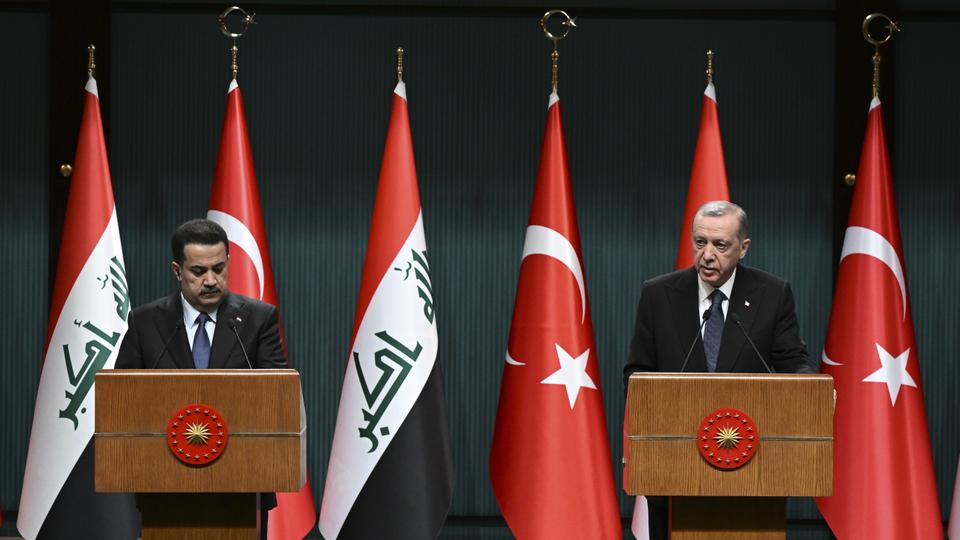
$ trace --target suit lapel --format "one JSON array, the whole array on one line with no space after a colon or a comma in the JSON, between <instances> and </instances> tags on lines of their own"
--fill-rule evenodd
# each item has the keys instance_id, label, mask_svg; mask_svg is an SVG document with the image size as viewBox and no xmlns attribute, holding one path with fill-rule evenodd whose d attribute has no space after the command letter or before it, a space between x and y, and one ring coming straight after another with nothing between
<instances>
[{"instance_id":1,"label":"suit lapel","mask_svg":"<svg viewBox=\"0 0 960 540\"><path fill-rule=\"evenodd\" d=\"M159 354L169 356L177 367L183 369L191 369L195 367L186 332L189 330L183 327L183 309L179 292L176 293L156 308L158 312L155 321L160 336L163 342L170 339L166 351ZM176 336L169 337L176 331ZM158 359L151 359L155 363Z\"/></svg>"},{"instance_id":2,"label":"suit lapel","mask_svg":"<svg viewBox=\"0 0 960 540\"><path fill-rule=\"evenodd\" d=\"M677 280L667 288L668 304L672 312L674 327L677 333L676 340L679 351L678 363L672 369L680 371L684 359L691 344L697 336L700 321L696 317L698 301L698 287L695 268L691 268L689 271L683 272ZM684 372L706 372L706 360L702 344L694 346Z\"/></svg>"},{"instance_id":3,"label":"suit lapel","mask_svg":"<svg viewBox=\"0 0 960 540\"><path fill-rule=\"evenodd\" d=\"M744 332L750 332L762 296L758 284L751 271L743 266L739 266L727 310L720 348L718 355L717 372L733 372L739 358L746 343ZM739 316L744 330L737 328L732 315L736 312Z\"/></svg>"},{"instance_id":4,"label":"suit lapel","mask_svg":"<svg viewBox=\"0 0 960 540\"><path fill-rule=\"evenodd\" d=\"M239 332L241 323L235 321L242 308L242 301L235 294L229 294L221 304L218 311L209 365L210 369L224 369L237 342L237 337L231 328L231 324L236 324Z\"/></svg>"}]
</instances>

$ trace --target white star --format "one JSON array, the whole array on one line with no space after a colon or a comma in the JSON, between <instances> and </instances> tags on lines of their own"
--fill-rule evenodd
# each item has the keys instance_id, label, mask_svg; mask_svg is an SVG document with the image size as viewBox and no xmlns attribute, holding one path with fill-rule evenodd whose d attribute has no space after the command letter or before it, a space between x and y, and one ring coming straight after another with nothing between
<instances>
[{"instance_id":1,"label":"white star","mask_svg":"<svg viewBox=\"0 0 960 540\"><path fill-rule=\"evenodd\" d=\"M586 372L586 366L588 361L590 349L588 349L578 356L574 358L557 343L556 348L560 365L559 369L543 380L540 384L547 384L562 385L566 387L566 391L571 410L573 409L581 387L595 389L597 387Z\"/></svg>"},{"instance_id":2,"label":"white star","mask_svg":"<svg viewBox=\"0 0 960 540\"><path fill-rule=\"evenodd\" d=\"M908 348L896 357L894 357L877 342L876 346L880 360L881 366L880 368L863 379L863 382L885 383L887 385L892 405L895 406L896 402L901 386L905 385L917 388L917 384L911 376L906 370L910 349Z\"/></svg>"}]
</instances>

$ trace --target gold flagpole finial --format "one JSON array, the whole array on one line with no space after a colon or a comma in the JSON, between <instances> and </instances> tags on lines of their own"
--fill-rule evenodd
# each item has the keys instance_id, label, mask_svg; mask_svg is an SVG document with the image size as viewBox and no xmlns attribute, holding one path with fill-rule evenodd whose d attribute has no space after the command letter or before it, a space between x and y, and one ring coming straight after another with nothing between
<instances>
[{"instance_id":1,"label":"gold flagpole finial","mask_svg":"<svg viewBox=\"0 0 960 540\"><path fill-rule=\"evenodd\" d=\"M562 10L555 9L546 12L539 22L540 27L547 39L553 41L553 51L551 55L552 68L551 71L551 80L552 90L556 93L558 86L559 62L558 42L566 37L569 33L571 29L576 27L575 18L571 18L567 13ZM566 27L562 34L556 35L549 30L547 25L550 18L555 15L559 15L564 18L560 25Z\"/></svg>"},{"instance_id":2,"label":"gold flagpole finial","mask_svg":"<svg viewBox=\"0 0 960 540\"><path fill-rule=\"evenodd\" d=\"M706 52L707 58L707 62L706 75L708 84L712 84L713 82L714 67L713 66L714 53L711 49Z\"/></svg>"},{"instance_id":3,"label":"gold flagpole finial","mask_svg":"<svg viewBox=\"0 0 960 540\"><path fill-rule=\"evenodd\" d=\"M884 14L880 13L872 13L866 16L862 24L862 32L864 37L867 42L873 45L875 50L872 58L873 68L872 91L872 97L878 97L880 85L880 65L881 61L880 50L880 46L887 43L893 37L894 33L900 31L899 25ZM887 29L887 35L879 39L873 37L870 33L870 24L874 19L885 20L887 24L881 27Z\"/></svg>"},{"instance_id":4,"label":"gold flagpole finial","mask_svg":"<svg viewBox=\"0 0 960 540\"><path fill-rule=\"evenodd\" d=\"M232 39L232 45L230 49L231 55L231 70L233 78L236 79L238 71L238 52L237 41L255 22L253 13L249 14L244 10L237 6L230 6L223 11L218 17L218 22L222 32L226 36ZM235 32L230 30L227 26L227 17L234 12L238 12L241 16L242 29Z\"/></svg>"},{"instance_id":5,"label":"gold flagpole finial","mask_svg":"<svg viewBox=\"0 0 960 540\"><path fill-rule=\"evenodd\" d=\"M398 83L403 81L402 76L403 78L404 65L403 61L404 55L404 50L402 47L398 47L396 51L396 69L397 79Z\"/></svg>"},{"instance_id":6,"label":"gold flagpole finial","mask_svg":"<svg viewBox=\"0 0 960 540\"><path fill-rule=\"evenodd\" d=\"M94 77L96 68L95 59L95 53L96 49L94 45L90 44L87 48L88 56L88 64L87 68L89 77Z\"/></svg>"}]
</instances>

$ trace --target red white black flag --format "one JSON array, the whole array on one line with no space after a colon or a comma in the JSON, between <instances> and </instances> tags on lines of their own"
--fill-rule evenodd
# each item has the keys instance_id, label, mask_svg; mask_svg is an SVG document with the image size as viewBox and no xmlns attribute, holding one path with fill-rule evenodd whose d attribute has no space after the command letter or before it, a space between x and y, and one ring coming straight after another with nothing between
<instances>
[{"instance_id":1,"label":"red white black flag","mask_svg":"<svg viewBox=\"0 0 960 540\"><path fill-rule=\"evenodd\" d=\"M38 391L17 521L18 531L28 540L39 538L134 538L139 532L139 519L132 495L95 493L93 477L94 379L99 370L113 368L122 338L126 332L130 301L101 119L96 80L91 76L86 84L83 111L50 310L43 367Z\"/></svg>"},{"instance_id":2,"label":"red white black flag","mask_svg":"<svg viewBox=\"0 0 960 540\"><path fill-rule=\"evenodd\" d=\"M437 537L446 518L453 490L452 461L440 365L437 359L438 343L431 269L427 252L408 116L405 84L401 81L394 90L391 117L379 180L346 370L318 526L324 538L384 538L417 540Z\"/></svg>"}]
</instances>

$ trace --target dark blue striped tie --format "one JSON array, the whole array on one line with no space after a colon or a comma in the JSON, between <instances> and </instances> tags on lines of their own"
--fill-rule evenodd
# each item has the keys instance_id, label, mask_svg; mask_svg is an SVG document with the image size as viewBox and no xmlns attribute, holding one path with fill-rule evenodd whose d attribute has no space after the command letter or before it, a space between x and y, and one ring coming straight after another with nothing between
<instances>
[{"instance_id":1,"label":"dark blue striped tie","mask_svg":"<svg viewBox=\"0 0 960 540\"><path fill-rule=\"evenodd\" d=\"M205 313L201 312L196 320L198 327L194 338L193 349L192 351L196 369L207 369L209 365L209 361L211 345L207 334L205 330L205 322L211 318Z\"/></svg>"},{"instance_id":2,"label":"dark blue striped tie","mask_svg":"<svg viewBox=\"0 0 960 540\"><path fill-rule=\"evenodd\" d=\"M710 316L704 328L703 340L708 372L716 372L717 360L720 346L724 323L723 313L721 307L722 303L726 298L723 292L718 289L711 294Z\"/></svg>"}]
</instances>

